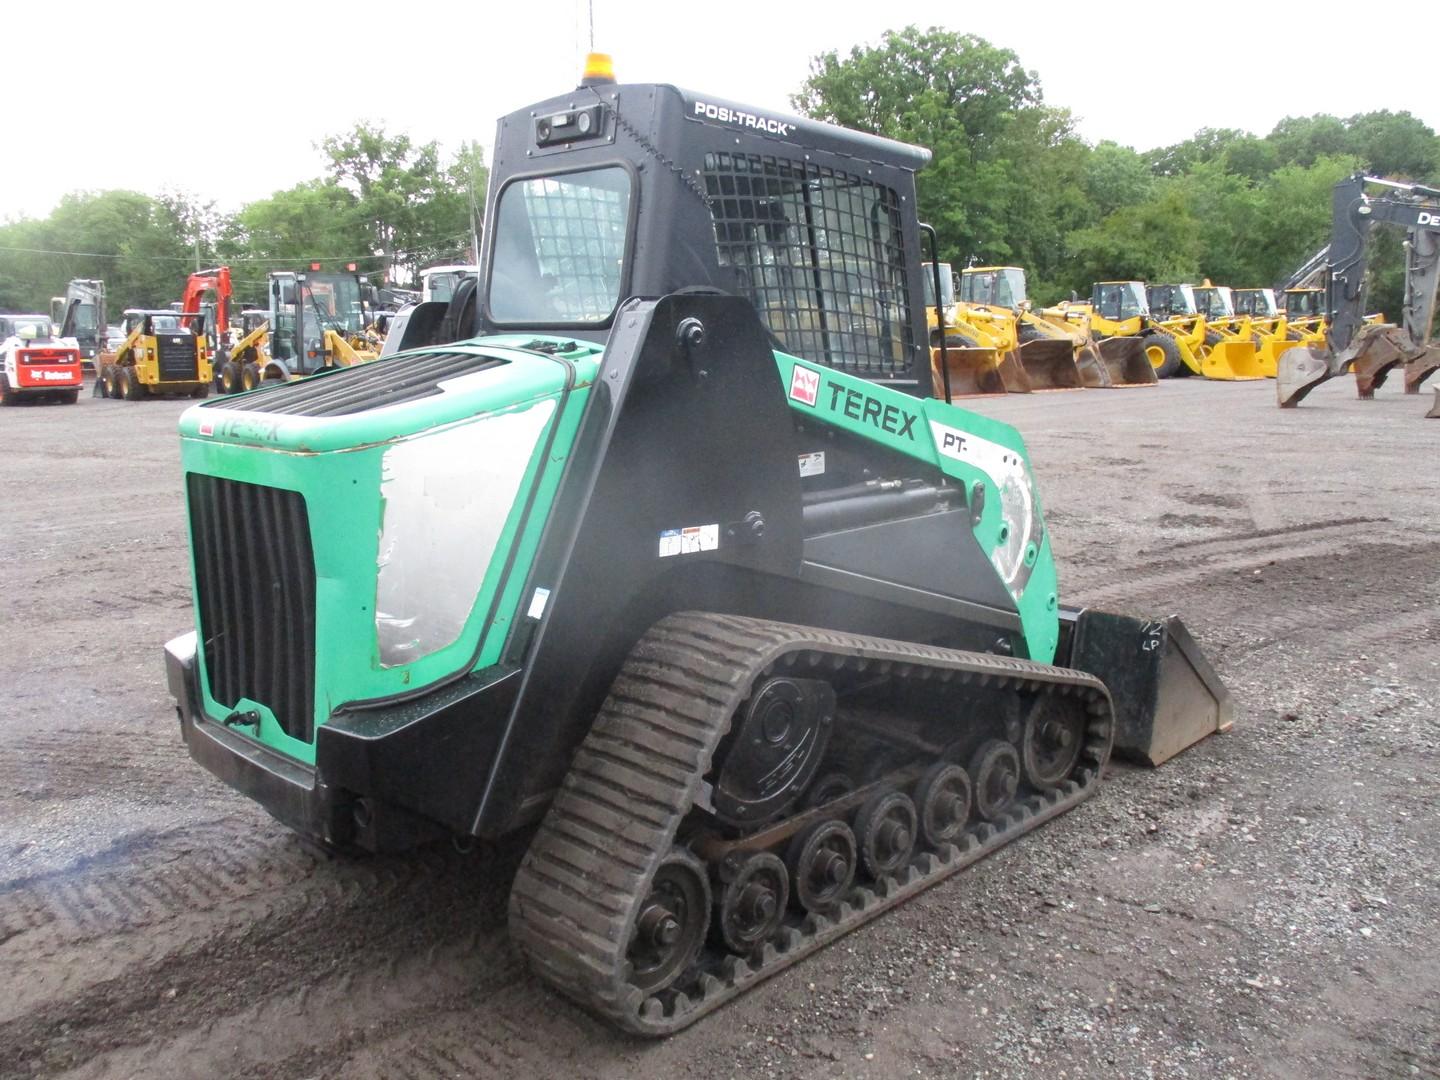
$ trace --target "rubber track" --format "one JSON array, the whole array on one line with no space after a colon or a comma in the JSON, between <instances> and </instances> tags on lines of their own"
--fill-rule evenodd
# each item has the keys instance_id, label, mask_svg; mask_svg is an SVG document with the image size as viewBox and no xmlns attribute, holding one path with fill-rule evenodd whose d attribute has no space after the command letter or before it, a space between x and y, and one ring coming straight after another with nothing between
<instances>
[{"instance_id":1,"label":"rubber track","mask_svg":"<svg viewBox=\"0 0 1440 1080\"><path fill-rule=\"evenodd\" d=\"M1032 662L731 616L683 612L657 622L631 651L523 861L510 895L510 933L535 972L567 996L632 1033L657 1037L677 1031L853 929L1076 804L1094 791L1111 742L1110 701L1104 685L1089 674ZM756 679L776 664L819 675L843 669L888 673L893 677L1081 695L1088 703L1087 740L1075 776L1060 788L1017 801L1002 822L974 825L959 844L919 856L895 876L856 890L833 918L810 915L799 928L783 929L756 959L727 958L718 970L701 973L693 997L673 990L647 999L626 980L627 934L660 860L670 851L677 830L694 803L716 747Z\"/></svg>"}]
</instances>

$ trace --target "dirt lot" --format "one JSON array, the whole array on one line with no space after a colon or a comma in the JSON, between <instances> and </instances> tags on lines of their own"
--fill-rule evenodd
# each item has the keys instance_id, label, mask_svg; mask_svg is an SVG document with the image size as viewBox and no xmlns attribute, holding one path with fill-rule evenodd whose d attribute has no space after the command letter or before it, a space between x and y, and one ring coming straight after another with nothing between
<instances>
[{"instance_id":1,"label":"dirt lot","mask_svg":"<svg viewBox=\"0 0 1440 1080\"><path fill-rule=\"evenodd\" d=\"M317 859L257 808L188 762L165 689L159 646L191 623L174 421L184 402L106 402L0 410L0 607L5 656L0 683L0 1076L452 1077L457 1076L1440 1077L1440 467L1440 422L1421 419L1427 403L1387 387L1369 404L1336 381L1291 413L1274 408L1271 384L1220 385L1187 380L1152 390L1037 395L975 405L1020 425L1031 446L1057 545L1065 600L1184 617L1237 695L1237 726L1155 772L1116 767L1098 797L669 1041L645 1044L615 1035L525 974L505 938L504 901L519 845L481 857L446 850L360 862Z\"/></svg>"}]
</instances>

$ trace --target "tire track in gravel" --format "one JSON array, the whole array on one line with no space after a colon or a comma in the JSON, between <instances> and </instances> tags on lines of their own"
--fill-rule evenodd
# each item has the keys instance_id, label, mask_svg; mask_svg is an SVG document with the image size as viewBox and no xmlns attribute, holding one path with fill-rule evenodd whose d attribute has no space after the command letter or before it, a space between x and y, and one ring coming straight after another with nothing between
<instances>
[{"instance_id":1,"label":"tire track in gravel","mask_svg":"<svg viewBox=\"0 0 1440 1080\"><path fill-rule=\"evenodd\" d=\"M1374 546L1374 520L1360 518L1327 520L1279 529L1253 530L1155 551L1156 559L1117 568L1113 563L1084 565L1062 574L1062 580L1072 591L1066 601L1098 605L1127 601L1137 595L1164 591L1168 601L1184 587L1200 584L1219 572L1252 569L1276 562L1333 556L1337 563L1349 552Z\"/></svg>"},{"instance_id":2,"label":"tire track in gravel","mask_svg":"<svg viewBox=\"0 0 1440 1080\"><path fill-rule=\"evenodd\" d=\"M1299 549L1256 568L1259 572L1241 576L1234 571L1247 568L1208 564L1188 592L1185 615L1188 626L1211 626L1227 662L1264 648L1302 643L1319 658L1352 659L1368 646L1388 644L1407 647L1440 635L1440 541L1408 546L1367 544L1334 555ZM1409 583L1409 592L1403 601L1352 571L1353 565L1384 565L1392 579ZM1170 597L1169 583L1140 582L1129 596L1137 607L1163 604Z\"/></svg>"},{"instance_id":3,"label":"tire track in gravel","mask_svg":"<svg viewBox=\"0 0 1440 1080\"><path fill-rule=\"evenodd\" d=\"M0 791L24 798L64 799L86 797L105 785L124 784L129 792L153 794L158 797L172 796L177 778L196 779L195 767L181 742L134 739L95 745L92 732L63 728L22 734L10 741L4 754L0 756ZM224 789L216 788L217 797L227 797Z\"/></svg>"},{"instance_id":4,"label":"tire track in gravel","mask_svg":"<svg viewBox=\"0 0 1440 1080\"><path fill-rule=\"evenodd\" d=\"M16 951L30 973L24 1000L5 1004L0 1029L0 1075L26 1075L80 1069L80 1075L229 1075L251 1064L279 1061L347 1039L395 1018L412 1025L458 993L506 987L519 976L519 964L503 934L505 899L522 844L510 844L486 862L438 849L399 859L312 860L290 840L280 845L278 870L252 857L240 860L265 881L249 893L206 896L208 909L175 913L179 892L157 900L122 873L86 883L87 896L103 898L120 930L57 942L26 932L7 942L0 961ZM191 897L206 877L178 860Z\"/></svg>"},{"instance_id":5,"label":"tire track in gravel","mask_svg":"<svg viewBox=\"0 0 1440 1080\"><path fill-rule=\"evenodd\" d=\"M318 923L357 907L404 903L420 896L453 868L458 857L434 851L373 859L331 859L311 855L279 825L257 834L253 820L223 822L154 839L152 850L137 853L134 842L82 866L10 887L0 893L0 966L32 975L0 1002L0 1026L64 1004L101 986L172 961L223 935L244 934L273 920L306 917Z\"/></svg>"}]
</instances>

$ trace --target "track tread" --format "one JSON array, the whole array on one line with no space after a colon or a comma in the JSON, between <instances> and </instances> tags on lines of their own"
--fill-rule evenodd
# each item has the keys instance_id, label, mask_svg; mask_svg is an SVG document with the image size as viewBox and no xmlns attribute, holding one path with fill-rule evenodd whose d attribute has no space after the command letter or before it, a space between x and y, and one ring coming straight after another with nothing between
<instances>
[{"instance_id":1,"label":"track tread","mask_svg":"<svg viewBox=\"0 0 1440 1080\"><path fill-rule=\"evenodd\" d=\"M682 1028L749 987L1078 802L1094 790L1099 773L1088 771L1084 782L1031 797L1000 822L972 830L954 849L922 855L894 876L855 892L836 918L814 919L754 960L722 964L723 978L707 971L690 994L675 991L647 1000L626 981L627 930L699 789L730 719L757 679L783 660L820 675L846 666L920 678L938 674L958 682L1038 691L1042 686L1077 694L1108 713L1108 693L1093 676L1049 665L735 616L688 612L663 618L635 644L522 862L511 891L510 926L514 941L541 977L590 1010L637 1034L662 1035ZM1102 760L1109 747L1109 724L1102 737L1090 736Z\"/></svg>"}]
</instances>

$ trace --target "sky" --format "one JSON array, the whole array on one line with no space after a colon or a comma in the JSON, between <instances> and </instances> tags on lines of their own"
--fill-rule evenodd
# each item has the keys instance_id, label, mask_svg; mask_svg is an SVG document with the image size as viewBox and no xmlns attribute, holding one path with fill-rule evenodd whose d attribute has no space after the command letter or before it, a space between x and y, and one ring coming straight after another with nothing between
<instances>
[{"instance_id":1,"label":"sky","mask_svg":"<svg viewBox=\"0 0 1440 1080\"><path fill-rule=\"evenodd\" d=\"M321 140L366 120L451 151L467 140L492 148L497 117L575 86L590 40L588 0L429 1L408 21L404 5L357 0L226 7L161 0L92 1L66 10L63 27L47 3L13 4L6 17L7 150L0 188L0 220L47 214L66 191L126 188L150 193L174 189L229 210L322 173ZM1383 39L1373 44L1364 79L1325 78L1324 57L1343 54L1354 38L1316 4L1298 19L1292 4L1248 5L1231 32L1219 33L1194 7L1014 1L1010 3L820 0L691 5L640 0L593 0L594 47L613 55L619 82L669 82L768 110L785 111L818 53L878 42L884 31L912 24L972 33L1016 51L1025 67L1038 73L1048 104L1070 108L1082 136L1146 149L1181 141L1203 127L1234 127L1264 135L1284 116L1409 110L1433 128L1440 128L1440 95L1425 65L1407 62L1402 41L1386 63ZM261 11L271 12L273 25L257 26ZM16 153L22 138L34 152Z\"/></svg>"}]
</instances>

